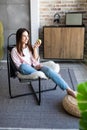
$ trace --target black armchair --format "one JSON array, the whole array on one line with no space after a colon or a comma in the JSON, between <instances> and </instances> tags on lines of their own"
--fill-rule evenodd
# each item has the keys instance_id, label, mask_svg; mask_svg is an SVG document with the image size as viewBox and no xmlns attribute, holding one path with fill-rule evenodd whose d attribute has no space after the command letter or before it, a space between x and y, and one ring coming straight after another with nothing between
<instances>
[{"instance_id":1,"label":"black armchair","mask_svg":"<svg viewBox=\"0 0 87 130\"><path fill-rule=\"evenodd\" d=\"M56 89L57 85L56 85L51 89L49 89L41 90L41 80L49 80L45 75L43 72L38 72L35 74L26 75L22 75L17 69L15 65L12 60L11 56L11 52L12 48L16 45L10 45L11 43L10 44L10 39L14 36L15 38L15 34L13 32L12 34L8 36L7 43L7 64L8 76L8 80L9 92L10 98L14 98L22 96L30 95L34 94L36 98L38 105L40 105L41 101L41 93L44 92L54 90ZM12 94L11 83L11 79L13 78L18 78L19 82L22 83L28 83L29 85L32 89L32 93L30 92L22 94L14 95ZM35 91L33 85L32 87L32 82L34 81L37 80L38 82L38 91Z\"/></svg>"}]
</instances>

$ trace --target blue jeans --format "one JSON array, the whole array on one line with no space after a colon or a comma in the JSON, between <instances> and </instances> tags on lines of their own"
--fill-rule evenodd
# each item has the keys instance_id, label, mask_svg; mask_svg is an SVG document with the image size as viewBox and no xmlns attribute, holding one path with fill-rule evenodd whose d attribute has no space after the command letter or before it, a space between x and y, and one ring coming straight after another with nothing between
<instances>
[{"instance_id":1,"label":"blue jeans","mask_svg":"<svg viewBox=\"0 0 87 130\"><path fill-rule=\"evenodd\" d=\"M68 85L61 76L50 68L46 66L44 66L39 70L42 71L44 74L45 72L45 75L54 81L60 88L64 90L68 88ZM21 73L27 75L25 74L30 74L34 72L39 71L37 70L33 67L27 64L21 64L19 68L19 70Z\"/></svg>"}]
</instances>

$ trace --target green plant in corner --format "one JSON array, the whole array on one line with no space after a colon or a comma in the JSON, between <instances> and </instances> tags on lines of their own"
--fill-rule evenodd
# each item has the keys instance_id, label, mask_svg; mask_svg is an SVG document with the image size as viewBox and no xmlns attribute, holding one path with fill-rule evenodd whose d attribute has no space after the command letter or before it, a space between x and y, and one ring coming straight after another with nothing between
<instances>
[{"instance_id":1,"label":"green plant in corner","mask_svg":"<svg viewBox=\"0 0 87 130\"><path fill-rule=\"evenodd\" d=\"M82 82L84 83L80 83L77 87L78 94L77 95L77 100L79 109L81 113L81 117L79 123L80 130L87 130L87 82Z\"/></svg>"}]
</instances>

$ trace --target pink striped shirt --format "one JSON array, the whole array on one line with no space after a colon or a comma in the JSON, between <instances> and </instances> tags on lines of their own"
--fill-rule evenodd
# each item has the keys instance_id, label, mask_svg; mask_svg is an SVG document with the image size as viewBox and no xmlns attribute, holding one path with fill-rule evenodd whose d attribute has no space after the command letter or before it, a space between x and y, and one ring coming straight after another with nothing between
<instances>
[{"instance_id":1,"label":"pink striped shirt","mask_svg":"<svg viewBox=\"0 0 87 130\"><path fill-rule=\"evenodd\" d=\"M21 56L18 52L16 47L14 47L11 52L11 56L13 61L17 68L19 68L22 63L23 63L35 66L39 64L41 64L36 60L35 60L32 54L29 50L28 47L24 48L23 51L24 56Z\"/></svg>"}]
</instances>

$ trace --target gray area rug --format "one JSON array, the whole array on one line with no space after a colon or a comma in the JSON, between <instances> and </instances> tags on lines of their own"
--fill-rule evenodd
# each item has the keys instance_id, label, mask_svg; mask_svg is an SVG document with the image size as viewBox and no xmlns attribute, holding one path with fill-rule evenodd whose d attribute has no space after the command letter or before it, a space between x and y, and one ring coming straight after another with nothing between
<instances>
[{"instance_id":1,"label":"gray area rug","mask_svg":"<svg viewBox=\"0 0 87 130\"><path fill-rule=\"evenodd\" d=\"M25 128L43 128L60 129L78 129L79 127L79 119L75 117L68 114L63 108L62 104L62 100L66 94L66 92L61 90L58 86L57 89L53 91L42 93L42 101L40 106L38 105L33 95L27 96L11 99L9 98L8 89L8 84L7 71L8 70L4 69L0 71L0 127L6 127ZM77 83L73 70L63 69L62 68L60 74L71 87L72 88L76 90ZM27 92L25 91L30 91L28 85L24 84L20 84L17 79L12 79L12 88L13 94ZM42 81L42 88L49 88L55 85L51 80L47 81L46 79L46 81ZM36 81L32 83L35 87L36 90L38 83Z\"/></svg>"}]
</instances>

